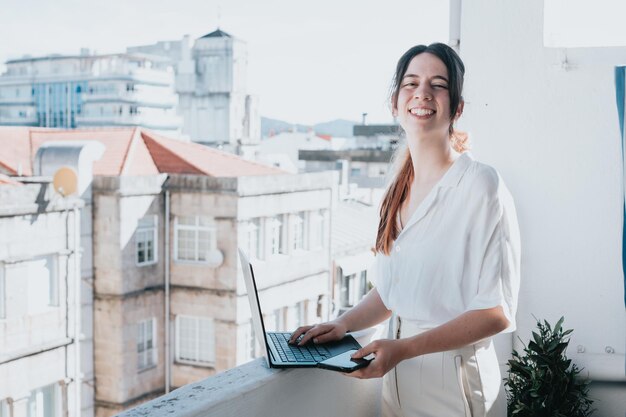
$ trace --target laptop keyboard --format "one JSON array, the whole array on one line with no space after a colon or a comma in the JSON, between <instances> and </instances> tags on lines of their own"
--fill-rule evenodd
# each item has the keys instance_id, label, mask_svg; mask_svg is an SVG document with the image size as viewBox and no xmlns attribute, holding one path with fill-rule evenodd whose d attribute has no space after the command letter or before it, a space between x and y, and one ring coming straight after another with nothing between
<instances>
[{"instance_id":1,"label":"laptop keyboard","mask_svg":"<svg viewBox=\"0 0 626 417\"><path fill-rule=\"evenodd\" d=\"M287 343L292 334L289 333L269 333L268 335L272 340L280 357L283 362L291 362L295 363L302 362L320 362L331 356L329 350L323 346L316 345L311 343L303 346L291 345Z\"/></svg>"}]
</instances>

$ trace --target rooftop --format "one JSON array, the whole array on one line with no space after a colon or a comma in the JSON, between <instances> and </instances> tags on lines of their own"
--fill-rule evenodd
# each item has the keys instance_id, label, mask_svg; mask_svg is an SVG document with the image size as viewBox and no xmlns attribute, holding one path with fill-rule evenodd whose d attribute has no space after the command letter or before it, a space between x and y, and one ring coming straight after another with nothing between
<instances>
[{"instance_id":1,"label":"rooftop","mask_svg":"<svg viewBox=\"0 0 626 417\"><path fill-rule=\"evenodd\" d=\"M201 37L202 38L233 38L233 36L223 31L218 28L218 29Z\"/></svg>"},{"instance_id":2,"label":"rooftop","mask_svg":"<svg viewBox=\"0 0 626 417\"><path fill-rule=\"evenodd\" d=\"M165 137L143 128L101 128L64 130L28 127L0 127L0 173L15 176L29 176L33 174L33 161L39 147L45 142L54 141L94 140L103 143L106 149L102 158L94 163L94 175L107 176L130 176L153 175L162 173L206 175L212 177L229 177L285 174L283 170L247 160L232 154L198 144Z\"/></svg>"}]
</instances>

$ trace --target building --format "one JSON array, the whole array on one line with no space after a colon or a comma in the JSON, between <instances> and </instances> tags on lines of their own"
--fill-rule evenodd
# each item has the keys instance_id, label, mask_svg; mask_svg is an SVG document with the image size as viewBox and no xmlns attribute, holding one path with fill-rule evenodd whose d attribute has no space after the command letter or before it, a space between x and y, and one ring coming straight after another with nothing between
<instances>
[{"instance_id":1,"label":"building","mask_svg":"<svg viewBox=\"0 0 626 417\"><path fill-rule=\"evenodd\" d=\"M76 324L80 322L80 299L76 291L80 284L80 264L78 260L80 243L80 211L83 204L79 198L72 197L64 198L55 192L48 179L30 178L22 183L0 175L0 417L55 416L53 417L93 415L93 400L81 379L90 376L89 367L83 368L76 356L79 340ZM77 385L84 389L78 391L78 398L88 399L81 413L77 408Z\"/></svg>"},{"instance_id":2,"label":"building","mask_svg":"<svg viewBox=\"0 0 626 417\"><path fill-rule=\"evenodd\" d=\"M93 55L84 49L80 55L54 55L32 58L28 57L6 61L6 72L0 76L0 125L74 128L104 126L139 126L173 134L180 132L182 120L176 115L177 97L174 92L174 72L168 60L157 56L148 56L144 54L119 54Z\"/></svg>"},{"instance_id":3,"label":"building","mask_svg":"<svg viewBox=\"0 0 626 417\"><path fill-rule=\"evenodd\" d=\"M340 315L358 303L372 287L371 280L371 267L374 260L374 250L379 217L377 207L352 200L337 201L333 207L332 220L331 249L333 284L333 310L336 315Z\"/></svg>"},{"instance_id":4,"label":"building","mask_svg":"<svg viewBox=\"0 0 626 417\"><path fill-rule=\"evenodd\" d=\"M237 247L245 248L255 264L262 302L269 328L283 330L307 323L328 318L331 306L330 218L335 179L332 173L291 174L201 145L169 139L142 129L91 129L63 130L6 128L4 134L0 128L0 140L8 144L0 153L0 167L13 176L20 166L23 176L33 173L32 155L48 143L70 143L87 139L104 144L105 152L93 165L93 298L95 393L95 416L109 416L173 389L249 361L257 354L246 292L237 256Z\"/></svg>"},{"instance_id":5,"label":"building","mask_svg":"<svg viewBox=\"0 0 626 417\"><path fill-rule=\"evenodd\" d=\"M217 146L250 158L261 137L257 97L249 94L247 88L247 49L245 42L219 29L218 29L199 38L190 47L188 36L179 41L166 41L151 45L128 47L127 51L159 55L167 58L176 67L176 90L179 99L178 110L184 121L183 133L194 141L212 146Z\"/></svg>"},{"instance_id":6,"label":"building","mask_svg":"<svg viewBox=\"0 0 626 417\"><path fill-rule=\"evenodd\" d=\"M265 138L261 140L255 152L255 160L280 168L293 173L302 172L306 172L306 161L299 159L299 150L312 150L331 149L332 145L332 139L327 139L317 135L313 132L281 132L281 133ZM336 168L335 165L331 168L327 166L327 170Z\"/></svg>"},{"instance_id":7,"label":"building","mask_svg":"<svg viewBox=\"0 0 626 417\"><path fill-rule=\"evenodd\" d=\"M356 140L356 148L378 149L389 150L395 148L402 133L402 128L397 124L377 124L373 125L367 124L353 125L353 135Z\"/></svg>"}]
</instances>

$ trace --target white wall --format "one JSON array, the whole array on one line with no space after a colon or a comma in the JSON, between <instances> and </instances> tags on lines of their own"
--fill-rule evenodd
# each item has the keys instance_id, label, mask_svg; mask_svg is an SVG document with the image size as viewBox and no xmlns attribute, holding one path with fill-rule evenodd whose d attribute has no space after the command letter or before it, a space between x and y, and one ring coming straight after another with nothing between
<instances>
[{"instance_id":1,"label":"white wall","mask_svg":"<svg viewBox=\"0 0 626 417\"><path fill-rule=\"evenodd\" d=\"M526 341L535 325L533 316L554 323L561 315L565 315L565 327L574 329L567 354L587 369L594 380L624 380L624 342L626 335L622 262L623 189L621 147L614 86L614 66L626 64L626 48L553 49L543 47L543 0L505 2L482 0L463 5L461 25L461 54L466 66L466 108L460 128L469 131L475 157L496 167L509 187L516 201L522 237L522 280L517 318L519 336ZM576 353L579 345L584 347L585 353ZM615 353L606 353L607 346L613 348Z\"/></svg>"}]
</instances>

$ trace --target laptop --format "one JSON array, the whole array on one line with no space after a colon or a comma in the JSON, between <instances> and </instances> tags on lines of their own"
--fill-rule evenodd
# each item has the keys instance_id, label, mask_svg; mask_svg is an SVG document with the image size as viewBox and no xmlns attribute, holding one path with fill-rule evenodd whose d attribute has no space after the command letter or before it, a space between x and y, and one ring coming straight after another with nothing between
<instances>
[{"instance_id":1,"label":"laptop","mask_svg":"<svg viewBox=\"0 0 626 417\"><path fill-rule=\"evenodd\" d=\"M254 330L269 368L294 368L317 367L319 363L351 350L357 350L361 348L360 344L349 334L339 341L318 344L308 343L303 346L291 345L287 344L292 333L284 332L266 332L263 320L253 268L243 250L239 247L239 255L249 300Z\"/></svg>"}]
</instances>

